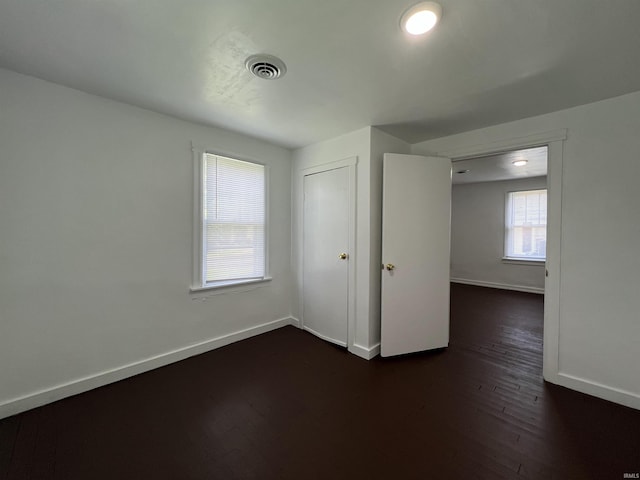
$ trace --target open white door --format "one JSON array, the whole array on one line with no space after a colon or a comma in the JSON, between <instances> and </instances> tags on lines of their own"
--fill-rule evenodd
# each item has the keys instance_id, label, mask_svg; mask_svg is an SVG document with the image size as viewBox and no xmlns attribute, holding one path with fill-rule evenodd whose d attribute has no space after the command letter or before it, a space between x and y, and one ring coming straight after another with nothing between
<instances>
[{"instance_id":1,"label":"open white door","mask_svg":"<svg viewBox=\"0 0 640 480\"><path fill-rule=\"evenodd\" d=\"M394 154L385 154L383 177L383 216L382 257L384 270L382 274L381 337L381 355L385 357L444 347L448 346L449 338L451 171L451 162L449 158Z\"/></svg>"}]
</instances>

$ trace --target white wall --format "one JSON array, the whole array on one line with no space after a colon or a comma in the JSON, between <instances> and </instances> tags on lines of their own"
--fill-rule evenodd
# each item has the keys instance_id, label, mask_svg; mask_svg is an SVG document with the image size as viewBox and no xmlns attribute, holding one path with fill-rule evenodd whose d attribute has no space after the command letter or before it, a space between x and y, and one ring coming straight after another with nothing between
<instances>
[{"instance_id":1,"label":"white wall","mask_svg":"<svg viewBox=\"0 0 640 480\"><path fill-rule=\"evenodd\" d=\"M299 275L299 251L291 248L291 231L296 245L301 245L298 221L301 186L290 177L300 169L358 155L356 343L362 356L373 354L379 337L379 218L381 154L385 151L407 152L406 144L370 127L296 151L293 168L289 151L239 134L196 125L0 69L0 405L0 417L174 360L289 321L292 297L291 258ZM640 92L614 99L413 145L412 154L436 154L464 146L486 144L567 127L564 156L558 372L551 381L640 408L640 315L640 256L637 251L640 232L639 150ZM192 227L192 176L191 141L238 157L263 161L271 167L270 232L272 282L217 295L190 295ZM291 229L291 198L295 223Z\"/></svg>"},{"instance_id":2,"label":"white wall","mask_svg":"<svg viewBox=\"0 0 640 480\"><path fill-rule=\"evenodd\" d=\"M451 242L451 281L492 287L512 289L537 293L543 293L545 280L544 271L544 263L524 264L505 263L502 259L504 251L505 204L507 192L522 190L546 189L546 176L522 179L453 185L452 192Z\"/></svg>"},{"instance_id":3,"label":"white wall","mask_svg":"<svg viewBox=\"0 0 640 480\"><path fill-rule=\"evenodd\" d=\"M625 404L640 408L640 314L640 256L638 252L640 233L640 191L637 184L640 177L640 136L640 91L628 95L557 112L421 143L413 146L414 153L432 154L474 145L486 145L562 128L568 129L568 137L564 142L563 155L559 323L557 373L546 378L554 382Z\"/></svg>"},{"instance_id":4,"label":"white wall","mask_svg":"<svg viewBox=\"0 0 640 480\"><path fill-rule=\"evenodd\" d=\"M262 331L289 323L291 304L290 245L291 157L288 150L229 131L200 126L0 69L0 417ZM270 248L272 282L216 295L190 294L192 255L192 208L193 182L191 142L238 157L262 161L271 167L270 204Z\"/></svg>"}]
</instances>

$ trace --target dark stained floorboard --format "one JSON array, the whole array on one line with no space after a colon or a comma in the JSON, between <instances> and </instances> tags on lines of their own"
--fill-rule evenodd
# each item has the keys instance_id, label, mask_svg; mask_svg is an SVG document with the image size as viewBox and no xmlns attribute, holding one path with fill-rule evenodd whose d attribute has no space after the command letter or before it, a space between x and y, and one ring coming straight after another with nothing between
<instances>
[{"instance_id":1,"label":"dark stained floorboard","mask_svg":"<svg viewBox=\"0 0 640 480\"><path fill-rule=\"evenodd\" d=\"M453 284L452 293L451 343L447 350L366 362L293 327L284 328L0 421L0 480L153 479L444 479L452 478L517 479L622 479L624 473L640 473L640 412L542 382L542 296Z\"/></svg>"}]
</instances>

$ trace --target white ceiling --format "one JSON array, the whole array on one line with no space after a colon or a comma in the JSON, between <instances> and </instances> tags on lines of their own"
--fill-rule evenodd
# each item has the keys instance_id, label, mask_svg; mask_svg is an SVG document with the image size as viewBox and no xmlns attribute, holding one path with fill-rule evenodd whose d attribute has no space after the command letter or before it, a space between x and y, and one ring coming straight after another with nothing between
<instances>
[{"instance_id":1,"label":"white ceiling","mask_svg":"<svg viewBox=\"0 0 640 480\"><path fill-rule=\"evenodd\" d=\"M411 143L543 113L640 90L640 26L640 0L441 0L444 18L434 31L421 38L410 38L399 29L399 16L414 0L0 0L0 66L93 93L194 121L235 130L289 147L303 146L373 124ZM244 68L245 57L257 53L275 54L285 61L289 72L278 82L255 79Z\"/></svg>"},{"instance_id":2,"label":"white ceiling","mask_svg":"<svg viewBox=\"0 0 640 480\"><path fill-rule=\"evenodd\" d=\"M547 176L547 147L543 146L518 150L480 157L471 158L453 162L453 173L452 180L454 184L462 184L484 182L543 176ZM512 165L515 160L527 160L527 164L523 166Z\"/></svg>"}]
</instances>

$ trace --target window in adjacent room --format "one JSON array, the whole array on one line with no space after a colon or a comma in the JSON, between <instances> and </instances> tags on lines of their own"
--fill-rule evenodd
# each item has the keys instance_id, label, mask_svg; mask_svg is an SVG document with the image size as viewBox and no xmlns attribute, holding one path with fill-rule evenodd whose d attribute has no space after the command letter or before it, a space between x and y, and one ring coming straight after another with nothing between
<instances>
[{"instance_id":1,"label":"window in adjacent room","mask_svg":"<svg viewBox=\"0 0 640 480\"><path fill-rule=\"evenodd\" d=\"M507 194L506 207L505 252L505 258L519 260L542 261L546 260L547 195L547 189L510 192Z\"/></svg>"},{"instance_id":2,"label":"window in adjacent room","mask_svg":"<svg viewBox=\"0 0 640 480\"><path fill-rule=\"evenodd\" d=\"M266 178L264 165L207 153L203 154L201 168L200 223L200 288L204 288L252 282L266 279Z\"/></svg>"}]
</instances>

